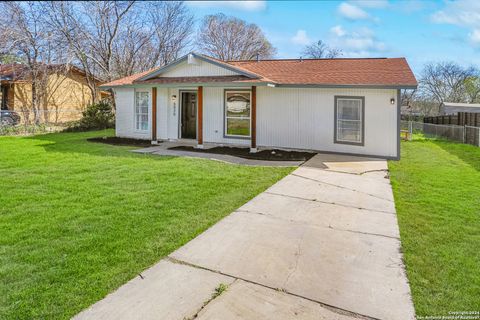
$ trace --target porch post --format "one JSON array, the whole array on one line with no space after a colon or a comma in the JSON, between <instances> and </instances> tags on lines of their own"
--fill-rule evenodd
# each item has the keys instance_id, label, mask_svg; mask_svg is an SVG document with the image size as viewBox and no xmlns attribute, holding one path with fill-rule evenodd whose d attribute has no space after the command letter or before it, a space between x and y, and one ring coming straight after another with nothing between
<instances>
[{"instance_id":1,"label":"porch post","mask_svg":"<svg viewBox=\"0 0 480 320\"><path fill-rule=\"evenodd\" d=\"M197 109L198 117L198 122L197 145L198 143L197 148L203 148L203 86L198 86L197 96L198 102L198 106L197 104L198 110Z\"/></svg>"},{"instance_id":2,"label":"porch post","mask_svg":"<svg viewBox=\"0 0 480 320\"><path fill-rule=\"evenodd\" d=\"M152 127L151 139L151 143L153 144L157 144L157 89L156 87L152 87L152 124L151 129Z\"/></svg>"},{"instance_id":3,"label":"porch post","mask_svg":"<svg viewBox=\"0 0 480 320\"><path fill-rule=\"evenodd\" d=\"M257 152L256 135L256 86L252 86L251 89L252 96L251 97L251 147L250 152Z\"/></svg>"}]
</instances>

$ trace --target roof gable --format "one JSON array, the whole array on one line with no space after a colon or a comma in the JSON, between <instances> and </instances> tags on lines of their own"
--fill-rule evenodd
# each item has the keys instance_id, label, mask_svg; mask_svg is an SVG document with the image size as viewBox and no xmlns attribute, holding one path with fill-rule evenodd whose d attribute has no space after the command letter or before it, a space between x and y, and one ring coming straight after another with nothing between
<instances>
[{"instance_id":1,"label":"roof gable","mask_svg":"<svg viewBox=\"0 0 480 320\"><path fill-rule=\"evenodd\" d=\"M237 75L245 76L249 78L260 78L257 74L245 70L241 68L236 67L229 64L206 56L194 53L190 53L165 66L148 73L136 79L138 81L150 80L150 79L162 77L188 77L211 76L232 76Z\"/></svg>"}]
</instances>

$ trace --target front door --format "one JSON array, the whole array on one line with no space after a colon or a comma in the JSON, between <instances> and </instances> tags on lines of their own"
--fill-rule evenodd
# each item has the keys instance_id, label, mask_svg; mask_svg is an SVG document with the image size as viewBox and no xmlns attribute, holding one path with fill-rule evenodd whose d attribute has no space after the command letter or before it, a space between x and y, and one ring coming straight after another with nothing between
<instances>
[{"instance_id":1,"label":"front door","mask_svg":"<svg viewBox=\"0 0 480 320\"><path fill-rule=\"evenodd\" d=\"M196 139L197 121L197 93L189 91L187 92L181 92L181 137L189 139Z\"/></svg>"}]
</instances>

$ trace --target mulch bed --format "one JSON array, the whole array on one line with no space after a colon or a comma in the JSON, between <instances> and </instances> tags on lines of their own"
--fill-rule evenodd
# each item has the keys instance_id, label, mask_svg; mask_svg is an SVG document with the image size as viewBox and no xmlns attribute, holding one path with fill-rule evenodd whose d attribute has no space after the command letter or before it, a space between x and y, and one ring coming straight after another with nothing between
<instances>
[{"instance_id":1,"label":"mulch bed","mask_svg":"<svg viewBox=\"0 0 480 320\"><path fill-rule=\"evenodd\" d=\"M263 150L256 153L250 153L250 148L226 147L217 147L206 149L200 149L189 146L176 146L168 149L173 150L207 153L229 155L247 159L257 160L280 161L305 161L313 157L316 153L307 152L291 151L280 150L280 149Z\"/></svg>"},{"instance_id":2,"label":"mulch bed","mask_svg":"<svg viewBox=\"0 0 480 320\"><path fill-rule=\"evenodd\" d=\"M95 138L89 138L86 140L92 142L103 143L113 145L126 146L130 146L147 147L152 146L151 142L148 140L134 139L130 138L110 137L97 137Z\"/></svg>"}]
</instances>

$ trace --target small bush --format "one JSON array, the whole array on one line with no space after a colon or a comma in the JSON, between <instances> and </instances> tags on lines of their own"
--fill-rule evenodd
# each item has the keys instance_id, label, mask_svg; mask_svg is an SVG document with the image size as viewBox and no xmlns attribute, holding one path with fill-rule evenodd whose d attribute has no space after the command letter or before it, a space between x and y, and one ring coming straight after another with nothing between
<instances>
[{"instance_id":1,"label":"small bush","mask_svg":"<svg viewBox=\"0 0 480 320\"><path fill-rule=\"evenodd\" d=\"M105 129L110 128L114 128L115 120L114 110L112 105L109 101L105 100L88 106L86 110L82 113L82 117L80 120L72 122L65 131L84 131Z\"/></svg>"}]
</instances>

